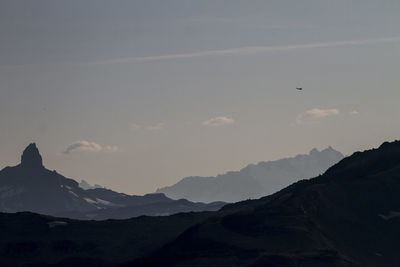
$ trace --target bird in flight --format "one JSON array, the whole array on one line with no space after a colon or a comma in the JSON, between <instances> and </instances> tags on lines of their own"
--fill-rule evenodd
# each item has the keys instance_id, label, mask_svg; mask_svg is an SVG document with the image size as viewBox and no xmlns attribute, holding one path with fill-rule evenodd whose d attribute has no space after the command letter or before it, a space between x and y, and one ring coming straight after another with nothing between
<instances>
[{"instance_id":1,"label":"bird in flight","mask_svg":"<svg viewBox=\"0 0 400 267\"><path fill-rule=\"evenodd\" d=\"M300 91L304 89L300 87L295 87L297 88L295 89Z\"/></svg>"}]
</instances>

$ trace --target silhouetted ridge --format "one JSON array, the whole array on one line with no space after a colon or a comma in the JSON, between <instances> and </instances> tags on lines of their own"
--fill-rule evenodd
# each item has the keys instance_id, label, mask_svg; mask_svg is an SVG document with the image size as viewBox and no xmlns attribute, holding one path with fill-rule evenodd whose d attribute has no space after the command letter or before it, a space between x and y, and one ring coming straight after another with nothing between
<instances>
[{"instance_id":1,"label":"silhouetted ridge","mask_svg":"<svg viewBox=\"0 0 400 267\"><path fill-rule=\"evenodd\" d=\"M227 205L212 217L188 229L172 242L161 248L158 252L140 260L131 262L130 266L305 266L388 266L400 266L400 257L398 251L400 244L400 141L382 144L379 148L355 153L341 161L316 178L300 181L276 193L257 200L248 200L233 204Z\"/></svg>"},{"instance_id":2,"label":"silhouetted ridge","mask_svg":"<svg viewBox=\"0 0 400 267\"><path fill-rule=\"evenodd\" d=\"M335 176L336 179L340 179L345 175L347 177L351 175L355 178L360 177L367 175L370 176L383 170L389 170L399 165L400 163L400 141L396 141L392 142L386 142L382 144L379 148L375 149L367 150L363 152L356 152L352 155L342 160L337 164L328 169L324 176L329 177Z\"/></svg>"},{"instance_id":3,"label":"silhouetted ridge","mask_svg":"<svg viewBox=\"0 0 400 267\"><path fill-rule=\"evenodd\" d=\"M21 157L21 167L28 169L42 169L44 168L41 155L40 154L38 148L37 148L35 143L31 143L28 147L26 147Z\"/></svg>"},{"instance_id":4,"label":"silhouetted ridge","mask_svg":"<svg viewBox=\"0 0 400 267\"><path fill-rule=\"evenodd\" d=\"M341 161L327 172L312 179L299 181L274 194L255 200L248 200L226 206L217 212L183 213L167 217L142 217L126 220L82 221L38 215L30 213L0 214L1 237L0 244L0 266L193 266L250 267L263 266L286 267L338 267L373 266L386 267L399 266L400 226L400 141L383 144L380 148L356 153ZM74 185L63 186L67 194L73 196L73 203L79 200L79 196L90 199L95 209L86 214L101 213L95 218L122 218L112 213L118 210L125 212L141 212L155 206L160 213L160 200L165 200L163 210L171 212L170 203L175 203L180 209L189 203L185 200L166 199L164 195L127 196L104 188L84 190ZM6 191L2 188L11 187L0 183L0 207L18 203L20 196L4 202L7 197L22 191L15 187ZM14 169L17 173L8 180L15 182L25 168L11 167L0 172L0 181ZM105 208L111 205L131 205L114 209Z\"/></svg>"}]
</instances>

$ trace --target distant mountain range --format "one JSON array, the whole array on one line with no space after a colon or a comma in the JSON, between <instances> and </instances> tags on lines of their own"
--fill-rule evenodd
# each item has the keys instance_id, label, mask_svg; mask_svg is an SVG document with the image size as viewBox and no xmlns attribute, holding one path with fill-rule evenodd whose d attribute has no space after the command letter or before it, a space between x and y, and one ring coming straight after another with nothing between
<instances>
[{"instance_id":1,"label":"distant mountain range","mask_svg":"<svg viewBox=\"0 0 400 267\"><path fill-rule=\"evenodd\" d=\"M14 167L7 167L0 171L0 211L5 212L10 212L29 211L49 215L83 219L121 219L144 215L169 215L180 212L211 210L217 210L222 207L225 203L219 202L207 204L201 203L194 203L183 199L179 200L173 200L167 197L163 194L150 194L142 196L133 196L117 192L100 187L86 190L80 187L78 183L72 179L66 178L55 171L50 171L43 166L42 158L35 144L30 144L24 151L21 158L21 164Z\"/></svg>"},{"instance_id":2,"label":"distant mountain range","mask_svg":"<svg viewBox=\"0 0 400 267\"><path fill-rule=\"evenodd\" d=\"M292 158L287 158L275 161L263 162L256 164L251 164L236 172L232 171L225 174L214 177L188 177L171 186L158 189L156 193L163 193L169 197L175 199L185 198L192 201L209 202L217 201L234 202L257 198L274 193L288 185L302 179L314 177L325 172L329 168L341 160L344 156L339 152L330 147L321 151L314 149L307 155L298 155Z\"/></svg>"},{"instance_id":3,"label":"distant mountain range","mask_svg":"<svg viewBox=\"0 0 400 267\"><path fill-rule=\"evenodd\" d=\"M80 184L79 182L79 187L80 187L85 190L92 189L101 188L105 188L102 186L97 184L93 185L93 186L88 183L87 181L83 180L81 180Z\"/></svg>"},{"instance_id":4,"label":"distant mountain range","mask_svg":"<svg viewBox=\"0 0 400 267\"><path fill-rule=\"evenodd\" d=\"M60 266L243 266L305 267L314 266L322 267L347 266L399 266L400 228L400 141L383 144L377 149L354 153L315 178L299 181L271 195L255 200L249 200L227 205L215 212L183 213L165 217L140 217L127 220L81 221L44 216L30 213L0 214L1 237L0 242L0 266L49 266L53 264Z\"/></svg>"}]
</instances>

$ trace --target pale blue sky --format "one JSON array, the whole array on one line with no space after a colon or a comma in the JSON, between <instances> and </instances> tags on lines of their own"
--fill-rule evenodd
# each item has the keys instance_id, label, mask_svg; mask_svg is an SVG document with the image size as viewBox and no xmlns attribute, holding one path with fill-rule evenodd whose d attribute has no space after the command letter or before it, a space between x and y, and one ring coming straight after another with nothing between
<instances>
[{"instance_id":1,"label":"pale blue sky","mask_svg":"<svg viewBox=\"0 0 400 267\"><path fill-rule=\"evenodd\" d=\"M2 0L0 6L0 167L17 164L23 148L31 141L37 142L46 166L72 178L82 179L128 193L142 194L173 183L188 175L214 175L230 170L236 170L248 164L307 152L314 147L323 148L330 145L346 154L379 145L383 141L399 138L400 62L400 2L396 0L362 1L341 0L217 1L174 0L112 1ZM71 143L76 149L63 153ZM297 85L304 87L303 93L295 91Z\"/></svg>"}]
</instances>

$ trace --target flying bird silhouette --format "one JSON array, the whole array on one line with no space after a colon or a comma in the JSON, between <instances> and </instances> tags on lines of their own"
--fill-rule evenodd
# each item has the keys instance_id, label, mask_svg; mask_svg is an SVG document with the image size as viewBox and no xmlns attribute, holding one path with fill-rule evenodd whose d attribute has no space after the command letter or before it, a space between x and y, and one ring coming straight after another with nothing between
<instances>
[{"instance_id":1,"label":"flying bird silhouette","mask_svg":"<svg viewBox=\"0 0 400 267\"><path fill-rule=\"evenodd\" d=\"M296 87L296 89L300 91L304 89L300 87Z\"/></svg>"}]
</instances>

